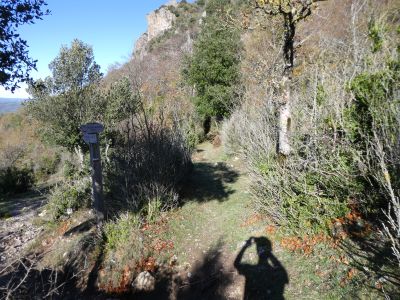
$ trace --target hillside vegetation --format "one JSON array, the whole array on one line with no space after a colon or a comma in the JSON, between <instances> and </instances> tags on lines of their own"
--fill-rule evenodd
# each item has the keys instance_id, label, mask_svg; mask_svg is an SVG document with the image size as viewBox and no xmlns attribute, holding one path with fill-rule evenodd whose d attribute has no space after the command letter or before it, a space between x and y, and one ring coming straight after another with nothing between
<instances>
[{"instance_id":1,"label":"hillside vegetation","mask_svg":"<svg viewBox=\"0 0 400 300\"><path fill-rule=\"evenodd\" d=\"M29 89L32 98L19 112L0 116L0 215L7 224L14 222L13 199L30 198L32 189L46 196L44 206L34 209L35 218L30 225L40 229L33 242L22 249L19 256L9 256L0 262L0 296L28 299L32 295L57 299L129 298L146 299L398 299L400 283L400 105L399 101L400 57L400 4L398 0L302 0L198 0L192 3L183 1L162 6L150 16L167 29L149 28L137 43L129 60L113 67L104 76L96 62L91 46L77 39L62 47L50 65L51 76L31 83ZM89 149L78 127L86 122L101 122L105 128L100 137L105 209L102 222L92 208Z\"/></svg>"}]
</instances>

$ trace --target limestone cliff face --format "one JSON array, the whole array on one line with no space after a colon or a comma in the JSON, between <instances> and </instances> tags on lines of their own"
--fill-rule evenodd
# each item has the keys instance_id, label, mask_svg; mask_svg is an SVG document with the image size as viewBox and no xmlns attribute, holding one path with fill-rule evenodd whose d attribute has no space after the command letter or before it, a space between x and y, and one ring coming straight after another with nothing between
<instances>
[{"instance_id":1,"label":"limestone cliff face","mask_svg":"<svg viewBox=\"0 0 400 300\"><path fill-rule=\"evenodd\" d=\"M145 55L147 43L152 39L163 33L165 31L171 28L176 18L176 16L170 11L169 6L178 6L176 0L173 0L168 2L165 6L162 6L158 9L148 14L146 17L148 25L147 28L147 32L141 35L141 37L136 41L134 50L134 54L141 56Z\"/></svg>"},{"instance_id":2,"label":"limestone cliff face","mask_svg":"<svg viewBox=\"0 0 400 300\"><path fill-rule=\"evenodd\" d=\"M175 21L176 17L168 8L164 6L158 9L159 10L154 11L147 15L147 19L148 27L147 32L148 36L148 40L152 39L163 32L171 28L174 21Z\"/></svg>"},{"instance_id":3,"label":"limestone cliff face","mask_svg":"<svg viewBox=\"0 0 400 300\"><path fill-rule=\"evenodd\" d=\"M133 55L142 58L146 53L146 47L148 43L148 37L147 32L141 35L135 43L134 48Z\"/></svg>"}]
</instances>

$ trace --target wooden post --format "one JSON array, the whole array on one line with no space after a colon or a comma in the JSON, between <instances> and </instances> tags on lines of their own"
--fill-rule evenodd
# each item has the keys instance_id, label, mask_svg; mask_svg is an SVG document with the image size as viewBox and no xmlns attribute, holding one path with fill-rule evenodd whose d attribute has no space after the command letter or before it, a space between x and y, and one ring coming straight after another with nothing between
<instances>
[{"instance_id":1,"label":"wooden post","mask_svg":"<svg viewBox=\"0 0 400 300\"><path fill-rule=\"evenodd\" d=\"M90 159L92 170L91 169L92 181L92 195L93 205L95 209L98 219L103 219L104 215L103 187L102 178L102 172L100 151L99 140L98 135L104 130L104 126L99 123L89 123L81 126L80 128L83 134L83 138L85 142L89 145L90 153Z\"/></svg>"}]
</instances>

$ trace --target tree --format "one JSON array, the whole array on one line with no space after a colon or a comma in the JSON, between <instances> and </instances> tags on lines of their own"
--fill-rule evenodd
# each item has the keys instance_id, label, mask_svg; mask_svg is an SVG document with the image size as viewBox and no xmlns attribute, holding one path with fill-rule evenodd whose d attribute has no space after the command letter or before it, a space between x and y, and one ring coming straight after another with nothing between
<instances>
[{"instance_id":1,"label":"tree","mask_svg":"<svg viewBox=\"0 0 400 300\"><path fill-rule=\"evenodd\" d=\"M236 30L223 25L220 18L220 12L228 5L229 1L214 0L207 4L207 11L208 15L205 21L199 37L195 43L192 57L189 58L183 71L184 77L189 84L193 86L196 92L194 99L195 105L199 114L207 120L211 117L217 117L217 119L228 116L237 96L237 91L236 87L239 82L240 71L239 68L240 37Z\"/></svg>"},{"instance_id":2,"label":"tree","mask_svg":"<svg viewBox=\"0 0 400 300\"><path fill-rule=\"evenodd\" d=\"M29 91L33 98L27 105L28 109L32 116L38 120L44 125L42 129L42 136L48 141L66 147L69 151L85 147L80 134L79 126L85 122L94 121L99 121L103 114L105 107L102 103L103 97L99 95L98 84L102 76L99 65L94 60L92 47L78 40L73 40L71 47L63 46L58 56L48 65L53 75L43 80L38 80L29 86Z\"/></svg>"},{"instance_id":3,"label":"tree","mask_svg":"<svg viewBox=\"0 0 400 300\"><path fill-rule=\"evenodd\" d=\"M291 81L293 73L293 66L295 54L294 41L298 22L306 18L311 15L314 2L325 1L323 0L257 0L257 5L262 8L267 14L275 16L282 16L283 20L284 33L283 48L283 53L284 63L282 75L282 80L280 85L281 93L281 98L279 102L278 115L278 138L277 153L285 157L291 153L291 147L289 141L289 136L291 128L291 90Z\"/></svg>"},{"instance_id":4,"label":"tree","mask_svg":"<svg viewBox=\"0 0 400 300\"><path fill-rule=\"evenodd\" d=\"M42 9L46 4L44 0L2 0L0 4L0 84L6 88L12 91L19 87L19 83L30 81L29 72L36 67L36 61L28 56L28 46L26 41L20 38L17 29L20 25L27 24L33 24L37 19L41 19L43 15L48 15L51 11Z\"/></svg>"}]
</instances>

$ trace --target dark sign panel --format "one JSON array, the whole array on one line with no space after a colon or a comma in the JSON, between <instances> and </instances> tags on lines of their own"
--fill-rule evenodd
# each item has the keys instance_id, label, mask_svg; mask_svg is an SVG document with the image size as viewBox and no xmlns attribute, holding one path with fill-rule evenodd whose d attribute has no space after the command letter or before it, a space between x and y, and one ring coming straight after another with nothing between
<instances>
[{"instance_id":1,"label":"dark sign panel","mask_svg":"<svg viewBox=\"0 0 400 300\"><path fill-rule=\"evenodd\" d=\"M104 126L102 124L98 123L88 123L81 126L80 127L81 131L85 134L94 134L102 132L104 130Z\"/></svg>"}]
</instances>

